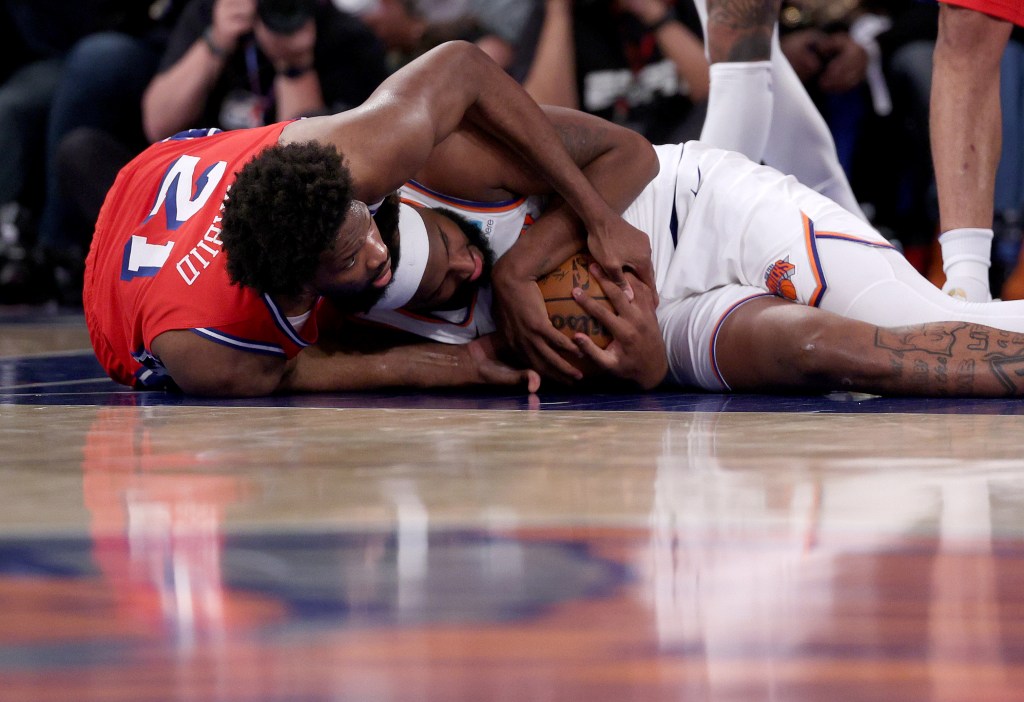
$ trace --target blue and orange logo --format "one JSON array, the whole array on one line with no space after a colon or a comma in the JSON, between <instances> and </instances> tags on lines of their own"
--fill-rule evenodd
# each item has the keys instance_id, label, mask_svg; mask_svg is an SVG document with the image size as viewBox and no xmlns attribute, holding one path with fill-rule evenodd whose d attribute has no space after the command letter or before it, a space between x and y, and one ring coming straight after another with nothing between
<instances>
[{"instance_id":1,"label":"blue and orange logo","mask_svg":"<svg viewBox=\"0 0 1024 702\"><path fill-rule=\"evenodd\" d=\"M766 287L769 292L775 295L791 301L797 301L797 293L795 285L792 280L796 271L796 266L787 259L777 261L766 270L765 279Z\"/></svg>"}]
</instances>

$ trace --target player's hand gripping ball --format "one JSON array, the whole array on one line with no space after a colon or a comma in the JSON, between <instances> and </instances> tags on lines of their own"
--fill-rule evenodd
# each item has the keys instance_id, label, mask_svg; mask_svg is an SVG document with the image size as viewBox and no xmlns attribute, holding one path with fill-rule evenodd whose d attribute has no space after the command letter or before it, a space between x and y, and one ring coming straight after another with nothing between
<instances>
[{"instance_id":1,"label":"player's hand gripping ball","mask_svg":"<svg viewBox=\"0 0 1024 702\"><path fill-rule=\"evenodd\" d=\"M600 321L585 312L572 297L572 289L580 287L586 295L612 309L611 305L597 280L591 277L589 267L593 260L588 253L577 253L567 259L557 268L538 280L549 318L554 327L570 339L578 332L589 336L599 348L606 348L613 339ZM587 359L569 358L568 360L589 375L596 369Z\"/></svg>"}]
</instances>

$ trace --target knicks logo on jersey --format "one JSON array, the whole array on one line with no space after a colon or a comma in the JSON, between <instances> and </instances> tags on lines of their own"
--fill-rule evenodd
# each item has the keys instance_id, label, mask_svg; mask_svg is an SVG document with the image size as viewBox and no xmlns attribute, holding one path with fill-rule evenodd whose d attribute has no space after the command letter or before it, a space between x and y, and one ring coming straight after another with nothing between
<instances>
[{"instance_id":1,"label":"knicks logo on jersey","mask_svg":"<svg viewBox=\"0 0 1024 702\"><path fill-rule=\"evenodd\" d=\"M765 282L767 290L775 295L791 301L797 301L797 293L795 285L792 280L796 271L796 266L789 262L788 256L786 259L777 261L768 268L765 274Z\"/></svg>"}]
</instances>

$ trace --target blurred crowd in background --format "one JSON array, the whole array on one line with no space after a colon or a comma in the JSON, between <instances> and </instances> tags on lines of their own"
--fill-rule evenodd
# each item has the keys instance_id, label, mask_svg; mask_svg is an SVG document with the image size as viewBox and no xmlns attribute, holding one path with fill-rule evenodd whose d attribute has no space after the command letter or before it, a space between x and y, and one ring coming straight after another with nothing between
<instances>
[{"instance_id":1,"label":"blurred crowd in background","mask_svg":"<svg viewBox=\"0 0 1024 702\"><path fill-rule=\"evenodd\" d=\"M363 102L390 73L435 45L456 38L475 42L542 103L575 107L637 130L655 143L682 142L700 136L710 84L700 25L691 0L127 0L0 0L0 40L7 49L0 63L0 304L79 305L84 261L100 206L119 169L149 144L190 128L236 129L348 109ZM928 111L939 6L931 0L786 0L780 18L782 48L833 131L841 162L866 213L883 233L899 244L910 261L934 281L942 272L935 241L938 217L928 129ZM1015 32L1002 64L1003 153L996 186L992 289L997 296L1018 264L1024 202L1024 37Z\"/></svg>"}]
</instances>

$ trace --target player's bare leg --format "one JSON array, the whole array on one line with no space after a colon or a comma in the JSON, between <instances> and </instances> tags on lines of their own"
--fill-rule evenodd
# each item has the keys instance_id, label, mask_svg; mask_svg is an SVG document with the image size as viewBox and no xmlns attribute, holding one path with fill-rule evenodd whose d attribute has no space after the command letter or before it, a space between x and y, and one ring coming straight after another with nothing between
<instances>
[{"instance_id":1,"label":"player's bare leg","mask_svg":"<svg viewBox=\"0 0 1024 702\"><path fill-rule=\"evenodd\" d=\"M836 154L835 145L828 127L781 50L777 35L777 25L781 0L695 0L707 41L711 85L708 110L700 140L714 146L742 153L755 162L763 162L796 177L802 182L834 200L846 209L865 219Z\"/></svg>"},{"instance_id":2,"label":"player's bare leg","mask_svg":"<svg viewBox=\"0 0 1024 702\"><path fill-rule=\"evenodd\" d=\"M696 0L703 21L706 40L706 51L710 61L710 91L707 115L700 139L712 145L742 153L755 162L762 162L772 126L773 96L771 55L773 34L782 0Z\"/></svg>"},{"instance_id":3,"label":"player's bare leg","mask_svg":"<svg viewBox=\"0 0 1024 702\"><path fill-rule=\"evenodd\" d=\"M770 59L772 33L780 13L781 0L706 0L707 18L706 40L709 59L712 63L729 62L764 61Z\"/></svg>"},{"instance_id":4,"label":"player's bare leg","mask_svg":"<svg viewBox=\"0 0 1024 702\"><path fill-rule=\"evenodd\" d=\"M988 281L993 219L994 185L1001 144L1001 113L999 100L1000 60L1012 28L1011 24L968 9L943 4L940 9L939 32L934 55L930 132L939 203L943 268L948 280L942 289L971 301L990 300Z\"/></svg>"},{"instance_id":5,"label":"player's bare leg","mask_svg":"<svg viewBox=\"0 0 1024 702\"><path fill-rule=\"evenodd\" d=\"M805 390L844 390L897 395L995 397L1024 396L1024 335L966 322L940 322L896 328L883 328L771 297L751 301L734 311L724 323L716 345L716 359L722 376L734 391Z\"/></svg>"}]
</instances>

